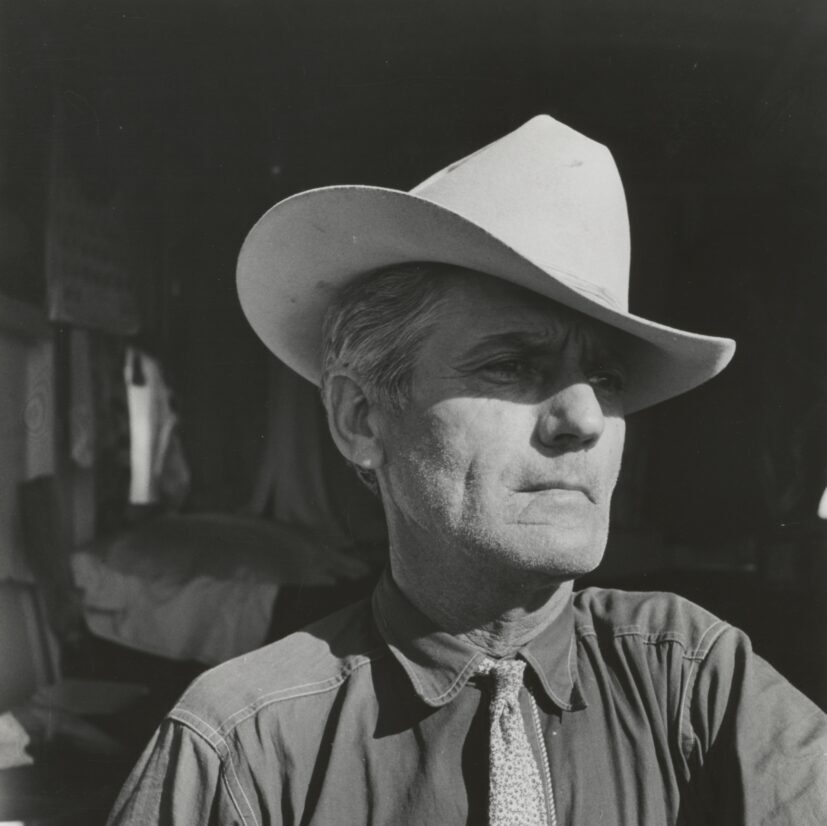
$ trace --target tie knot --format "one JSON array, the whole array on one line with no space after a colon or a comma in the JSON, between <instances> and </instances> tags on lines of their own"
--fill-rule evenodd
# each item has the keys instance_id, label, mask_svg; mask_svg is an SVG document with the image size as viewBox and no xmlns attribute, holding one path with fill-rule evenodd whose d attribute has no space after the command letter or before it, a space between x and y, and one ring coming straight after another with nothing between
<instances>
[{"instance_id":1,"label":"tie knot","mask_svg":"<svg viewBox=\"0 0 827 826\"><path fill-rule=\"evenodd\" d=\"M523 677L526 665L525 661L517 659L503 660L494 660L486 657L477 667L476 673L484 675L493 674L495 679L495 685L496 695L507 701L516 700L518 696L523 683Z\"/></svg>"}]
</instances>

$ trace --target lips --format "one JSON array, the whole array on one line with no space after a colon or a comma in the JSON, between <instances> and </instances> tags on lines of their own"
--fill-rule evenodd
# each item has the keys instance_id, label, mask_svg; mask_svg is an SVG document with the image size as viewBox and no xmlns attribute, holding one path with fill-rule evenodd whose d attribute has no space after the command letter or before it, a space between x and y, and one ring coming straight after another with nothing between
<instances>
[{"instance_id":1,"label":"lips","mask_svg":"<svg viewBox=\"0 0 827 826\"><path fill-rule=\"evenodd\" d=\"M520 486L517 490L522 493L541 493L557 491L563 491L578 492L587 497L590 501L594 501L590 487L584 484L563 480L545 480Z\"/></svg>"}]
</instances>

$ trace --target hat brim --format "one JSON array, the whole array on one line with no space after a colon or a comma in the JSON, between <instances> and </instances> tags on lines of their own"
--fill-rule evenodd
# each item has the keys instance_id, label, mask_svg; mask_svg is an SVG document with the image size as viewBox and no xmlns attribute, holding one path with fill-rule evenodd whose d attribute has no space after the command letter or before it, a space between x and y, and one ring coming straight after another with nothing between
<instances>
[{"instance_id":1,"label":"hat brim","mask_svg":"<svg viewBox=\"0 0 827 826\"><path fill-rule=\"evenodd\" d=\"M407 192L370 186L334 186L306 191L280 202L263 215L248 234L239 255L237 275L241 306L255 332L276 356L309 381L320 384L321 321L330 302L342 284L361 274L394 264L429 261L455 265L496 276L533 291L629 334L635 340L626 399L628 414L683 393L707 381L726 367L735 351L734 340L697 334L662 325L608 305L600 294L588 295L586 283L574 282L570 275L541 267L468 219L435 203Z\"/></svg>"}]
</instances>

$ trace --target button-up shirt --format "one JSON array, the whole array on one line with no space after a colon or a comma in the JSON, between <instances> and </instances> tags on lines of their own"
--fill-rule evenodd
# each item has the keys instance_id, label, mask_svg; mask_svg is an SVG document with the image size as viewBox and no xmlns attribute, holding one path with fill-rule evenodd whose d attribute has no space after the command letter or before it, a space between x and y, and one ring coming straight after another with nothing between
<instances>
[{"instance_id":1,"label":"button-up shirt","mask_svg":"<svg viewBox=\"0 0 827 826\"><path fill-rule=\"evenodd\" d=\"M207 672L190 687L157 731L117 800L110 825L256 824L453 826L486 823L488 755L488 698L485 682L472 675L484 652L438 629L406 599L387 574L372 596L287 638ZM588 589L576 594L554 621L517 653L528 665L520 700L532 748L551 778L545 787L558 823L571 825L686 824L827 824L827 717L752 651L745 634L675 595Z\"/></svg>"}]
</instances>

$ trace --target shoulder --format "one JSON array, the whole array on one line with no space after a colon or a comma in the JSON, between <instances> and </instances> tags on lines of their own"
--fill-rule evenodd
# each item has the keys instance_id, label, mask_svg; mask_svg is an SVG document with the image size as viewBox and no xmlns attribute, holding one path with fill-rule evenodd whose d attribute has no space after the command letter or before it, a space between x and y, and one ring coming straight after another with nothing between
<instances>
[{"instance_id":1,"label":"shoulder","mask_svg":"<svg viewBox=\"0 0 827 826\"><path fill-rule=\"evenodd\" d=\"M313 696L332 694L362 668L386 654L387 650L374 628L369 601L363 600L337 612L283 639L224 663L204 673L189 687L169 714L170 718L196 731L208 740L221 740L243 721L272 706Z\"/></svg>"},{"instance_id":2,"label":"shoulder","mask_svg":"<svg viewBox=\"0 0 827 826\"><path fill-rule=\"evenodd\" d=\"M678 643L684 650L686 656L703 658L720 635L731 627L727 623L689 600L667 592L632 592L613 589L587 588L575 594L574 599L576 633L579 639L590 637L607 638L633 637L645 644Z\"/></svg>"}]
</instances>

